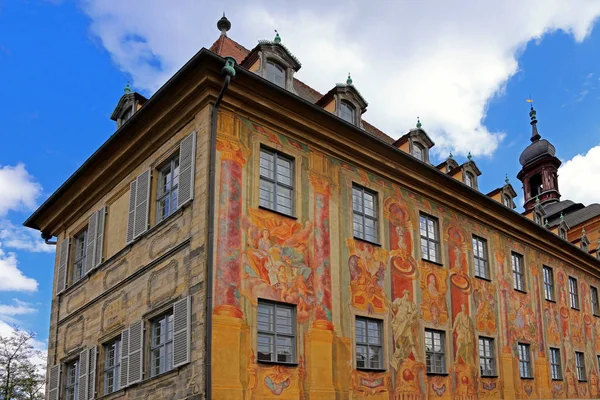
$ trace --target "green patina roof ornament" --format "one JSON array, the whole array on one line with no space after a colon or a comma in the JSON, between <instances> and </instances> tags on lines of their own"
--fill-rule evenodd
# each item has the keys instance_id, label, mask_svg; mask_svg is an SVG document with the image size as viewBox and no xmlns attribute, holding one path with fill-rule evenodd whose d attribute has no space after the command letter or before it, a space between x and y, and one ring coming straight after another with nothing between
<instances>
[{"instance_id":1,"label":"green patina roof ornament","mask_svg":"<svg viewBox=\"0 0 600 400\"><path fill-rule=\"evenodd\" d=\"M507 174L506 173L505 180L505 184L508 185L509 183L509 179Z\"/></svg>"},{"instance_id":2,"label":"green patina roof ornament","mask_svg":"<svg viewBox=\"0 0 600 400\"><path fill-rule=\"evenodd\" d=\"M586 236L586 232L584 227L582 227L582 237Z\"/></svg>"},{"instance_id":3,"label":"green patina roof ornament","mask_svg":"<svg viewBox=\"0 0 600 400\"><path fill-rule=\"evenodd\" d=\"M349 71L348 76L346 82L347 85L352 85L353 82L351 76L350 72Z\"/></svg>"},{"instance_id":4,"label":"green patina roof ornament","mask_svg":"<svg viewBox=\"0 0 600 400\"><path fill-rule=\"evenodd\" d=\"M124 89L124 93L127 94L131 92L131 91L129 83L127 83Z\"/></svg>"},{"instance_id":5,"label":"green patina roof ornament","mask_svg":"<svg viewBox=\"0 0 600 400\"><path fill-rule=\"evenodd\" d=\"M536 206L539 206L540 204L539 196L536 196Z\"/></svg>"},{"instance_id":6,"label":"green patina roof ornament","mask_svg":"<svg viewBox=\"0 0 600 400\"><path fill-rule=\"evenodd\" d=\"M544 227L545 226L547 228L549 228L549 224L548 219L545 219Z\"/></svg>"},{"instance_id":7,"label":"green patina roof ornament","mask_svg":"<svg viewBox=\"0 0 600 400\"><path fill-rule=\"evenodd\" d=\"M564 215L562 211L560 214L560 221L561 223L564 222Z\"/></svg>"},{"instance_id":8,"label":"green patina roof ornament","mask_svg":"<svg viewBox=\"0 0 600 400\"><path fill-rule=\"evenodd\" d=\"M472 160L472 156L470 151L469 150L467 157L470 162Z\"/></svg>"},{"instance_id":9,"label":"green patina roof ornament","mask_svg":"<svg viewBox=\"0 0 600 400\"><path fill-rule=\"evenodd\" d=\"M453 159L453 155L452 152L450 152L448 158L449 159Z\"/></svg>"},{"instance_id":10,"label":"green patina roof ornament","mask_svg":"<svg viewBox=\"0 0 600 400\"><path fill-rule=\"evenodd\" d=\"M420 129L422 125L419 117L417 117L417 122L416 126L419 130Z\"/></svg>"},{"instance_id":11,"label":"green patina roof ornament","mask_svg":"<svg viewBox=\"0 0 600 400\"><path fill-rule=\"evenodd\" d=\"M276 36L275 34L274 42L277 44L281 43L281 39L279 34L277 30L275 30Z\"/></svg>"}]
</instances>

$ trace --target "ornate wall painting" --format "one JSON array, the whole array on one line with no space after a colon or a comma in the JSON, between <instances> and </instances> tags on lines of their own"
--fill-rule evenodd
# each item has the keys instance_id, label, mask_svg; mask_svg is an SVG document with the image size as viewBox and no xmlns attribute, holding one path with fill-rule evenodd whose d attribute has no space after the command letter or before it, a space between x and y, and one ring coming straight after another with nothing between
<instances>
[{"instance_id":1,"label":"ornate wall painting","mask_svg":"<svg viewBox=\"0 0 600 400\"><path fill-rule=\"evenodd\" d=\"M580 312L576 310L570 310L570 314L569 323L570 327L571 337L573 344L576 348L583 348L584 344L583 337L583 331L582 320Z\"/></svg>"},{"instance_id":2,"label":"ornate wall painting","mask_svg":"<svg viewBox=\"0 0 600 400\"><path fill-rule=\"evenodd\" d=\"M449 400L454 399L452 384L450 377L446 376L428 376L426 380L427 390L427 399L445 400Z\"/></svg>"},{"instance_id":3,"label":"ornate wall painting","mask_svg":"<svg viewBox=\"0 0 600 400\"><path fill-rule=\"evenodd\" d=\"M424 375L425 365L421 362L416 361L412 358L405 358L396 370L395 380L394 399L409 400L420 400L423 398L423 394L420 382Z\"/></svg>"},{"instance_id":4,"label":"ornate wall painting","mask_svg":"<svg viewBox=\"0 0 600 400\"><path fill-rule=\"evenodd\" d=\"M549 344L555 346L559 346L561 343L562 334L559 325L559 314L555 305L551 304L544 309L545 331L546 329L547 340Z\"/></svg>"},{"instance_id":5,"label":"ornate wall painting","mask_svg":"<svg viewBox=\"0 0 600 400\"><path fill-rule=\"evenodd\" d=\"M514 321L508 324L508 328L509 336L512 342L525 341L535 343L537 330L534 312L530 304L529 297L528 295L520 295L520 301L519 298L510 300L510 309L508 313L508 321Z\"/></svg>"},{"instance_id":6,"label":"ornate wall painting","mask_svg":"<svg viewBox=\"0 0 600 400\"><path fill-rule=\"evenodd\" d=\"M249 209L249 217L244 222L244 227L246 231L246 246L242 256L242 260L244 284L244 293L254 305L257 297L264 297L297 305L297 321L302 322L307 321L315 299L313 287L313 272L309 264L308 243L312 233L312 224L309 220L303 225L297 221L286 218L265 210Z\"/></svg>"},{"instance_id":7,"label":"ornate wall painting","mask_svg":"<svg viewBox=\"0 0 600 400\"><path fill-rule=\"evenodd\" d=\"M384 203L384 216L389 224L390 246L390 266L392 281L392 298L396 298L401 296L405 290L409 291L412 298L413 288L413 280L416 279L418 274L417 263L413 255L413 248L414 246L412 234L413 228L411 219L411 215L407 207L403 205L398 197L388 197Z\"/></svg>"},{"instance_id":8,"label":"ornate wall painting","mask_svg":"<svg viewBox=\"0 0 600 400\"><path fill-rule=\"evenodd\" d=\"M426 321L431 322L438 326L446 324L448 319L448 310L446 300L447 286L448 270L441 267L430 265L422 265L420 268L420 277L419 282L422 294L422 301L420 306L422 318Z\"/></svg>"},{"instance_id":9,"label":"ornate wall painting","mask_svg":"<svg viewBox=\"0 0 600 400\"><path fill-rule=\"evenodd\" d=\"M409 290L405 290L402 296L389 303L389 308L391 316L391 321L393 336L393 345L394 343L393 353L390 360L390 364L394 370L398 371L401 364L410 357L412 361L422 361L418 350L419 326L419 311L416 305L411 299Z\"/></svg>"},{"instance_id":10,"label":"ornate wall painting","mask_svg":"<svg viewBox=\"0 0 600 400\"><path fill-rule=\"evenodd\" d=\"M468 310L465 304L461 304L461 311L457 314L455 316L452 330L455 341L455 361L457 364L474 365L475 338L473 321L468 312Z\"/></svg>"},{"instance_id":11,"label":"ornate wall painting","mask_svg":"<svg viewBox=\"0 0 600 400\"><path fill-rule=\"evenodd\" d=\"M454 364L454 381L455 389L454 394L456 399L473 400L477 399L477 385L478 369L474 365L461 363Z\"/></svg>"},{"instance_id":12,"label":"ornate wall painting","mask_svg":"<svg viewBox=\"0 0 600 400\"><path fill-rule=\"evenodd\" d=\"M390 376L388 372L368 372L356 370L352 370L352 381L351 383L352 391L359 395L365 396L365 397L378 395L388 393L390 390L392 385Z\"/></svg>"},{"instance_id":13,"label":"ornate wall painting","mask_svg":"<svg viewBox=\"0 0 600 400\"><path fill-rule=\"evenodd\" d=\"M478 383L478 398L483 399L497 399L502 398L502 390L501 392L502 385L502 381L498 378L486 378L480 377Z\"/></svg>"},{"instance_id":14,"label":"ornate wall painting","mask_svg":"<svg viewBox=\"0 0 600 400\"><path fill-rule=\"evenodd\" d=\"M497 332L497 318L496 297L494 288L492 283L474 278L473 283L473 298L475 309L475 324L477 331L491 335Z\"/></svg>"},{"instance_id":15,"label":"ornate wall painting","mask_svg":"<svg viewBox=\"0 0 600 400\"><path fill-rule=\"evenodd\" d=\"M350 256L349 255L348 265L350 273L350 283L351 305L360 310L378 313L384 313L386 310L386 296L384 292L384 285L385 273L388 257L388 252L384 249L359 240L351 239L346 239L346 243Z\"/></svg>"}]
</instances>

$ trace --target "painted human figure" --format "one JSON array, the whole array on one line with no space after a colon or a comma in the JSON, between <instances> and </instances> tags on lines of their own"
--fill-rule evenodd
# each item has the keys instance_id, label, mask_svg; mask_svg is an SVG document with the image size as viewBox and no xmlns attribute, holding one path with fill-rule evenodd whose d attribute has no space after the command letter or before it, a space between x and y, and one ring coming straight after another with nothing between
<instances>
[{"instance_id":1,"label":"painted human figure","mask_svg":"<svg viewBox=\"0 0 600 400\"><path fill-rule=\"evenodd\" d=\"M438 297L440 293L437 286L437 282L435 276L431 273L428 277L428 283L427 287L429 292L432 297Z\"/></svg>"},{"instance_id":2,"label":"painted human figure","mask_svg":"<svg viewBox=\"0 0 600 400\"><path fill-rule=\"evenodd\" d=\"M465 364L471 364L473 360L474 329L472 319L467 313L464 302L461 306L461 310L457 315L453 327L453 329L457 335L456 340L457 348L456 359L457 361L460 356Z\"/></svg>"},{"instance_id":3,"label":"painted human figure","mask_svg":"<svg viewBox=\"0 0 600 400\"><path fill-rule=\"evenodd\" d=\"M404 290L402 297L396 299L391 303L388 302L392 315L392 327L394 339L394 353L390 362L393 368L397 370L401 362L412 353L417 358L418 352L416 348L415 332L418 322L419 313L415 304L410 298L410 291Z\"/></svg>"}]
</instances>

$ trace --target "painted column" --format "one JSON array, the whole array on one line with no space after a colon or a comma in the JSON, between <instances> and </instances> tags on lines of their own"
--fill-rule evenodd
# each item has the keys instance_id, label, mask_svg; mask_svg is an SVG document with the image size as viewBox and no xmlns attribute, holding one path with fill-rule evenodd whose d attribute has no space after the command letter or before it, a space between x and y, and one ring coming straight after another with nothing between
<instances>
[{"instance_id":1,"label":"painted column","mask_svg":"<svg viewBox=\"0 0 600 400\"><path fill-rule=\"evenodd\" d=\"M315 318L313 324L314 328L333 330L332 315L331 280L330 249L330 228L329 224L330 218L330 186L328 181L319 175L312 174L310 178L314 191L314 272L314 289L316 294L317 302L315 306Z\"/></svg>"},{"instance_id":2,"label":"painted column","mask_svg":"<svg viewBox=\"0 0 600 400\"><path fill-rule=\"evenodd\" d=\"M242 232L241 228L242 210L242 166L246 163L239 145L227 139L217 139L217 149L221 154L219 192L219 204L217 238L215 287L214 294L214 308L213 313L219 315L227 315L239 318L243 317L240 301Z\"/></svg>"},{"instance_id":3,"label":"painted column","mask_svg":"<svg viewBox=\"0 0 600 400\"><path fill-rule=\"evenodd\" d=\"M314 222L313 277L313 284L317 299L314 310L314 318L312 326L305 336L305 350L307 369L307 380L310 384L306 393L308 398L312 399L323 400L335 398L333 362L334 356L333 346L334 338L332 315L330 248L330 227L329 223L330 215L331 179L335 180L337 176L335 172L330 170L329 160L322 154L313 151L310 155L309 161L310 179L314 193L314 205L312 218Z\"/></svg>"}]
</instances>

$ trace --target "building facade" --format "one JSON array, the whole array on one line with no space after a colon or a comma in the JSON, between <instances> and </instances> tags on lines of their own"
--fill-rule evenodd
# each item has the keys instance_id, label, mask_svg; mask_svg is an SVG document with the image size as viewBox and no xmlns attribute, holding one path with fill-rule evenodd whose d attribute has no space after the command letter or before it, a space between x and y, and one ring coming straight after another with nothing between
<instances>
[{"instance_id":1,"label":"building facade","mask_svg":"<svg viewBox=\"0 0 600 400\"><path fill-rule=\"evenodd\" d=\"M221 35L209 50L203 49L149 100L127 90L113 114L119 128L96 153L24 223L41 231L44 238L58 237L48 356L47 399L395 399L484 399L597 398L600 394L600 310L599 305L600 261L553 230L529 209L522 215L514 211L515 189L508 183L486 196L478 191L479 170L470 156L461 166L451 157L436 167L429 162L429 150L434 144L420 124L396 141L361 119L368 104L349 78L322 95L293 77L301 64L277 37L248 50L226 36L231 24L223 17L218 24Z\"/></svg>"}]
</instances>

